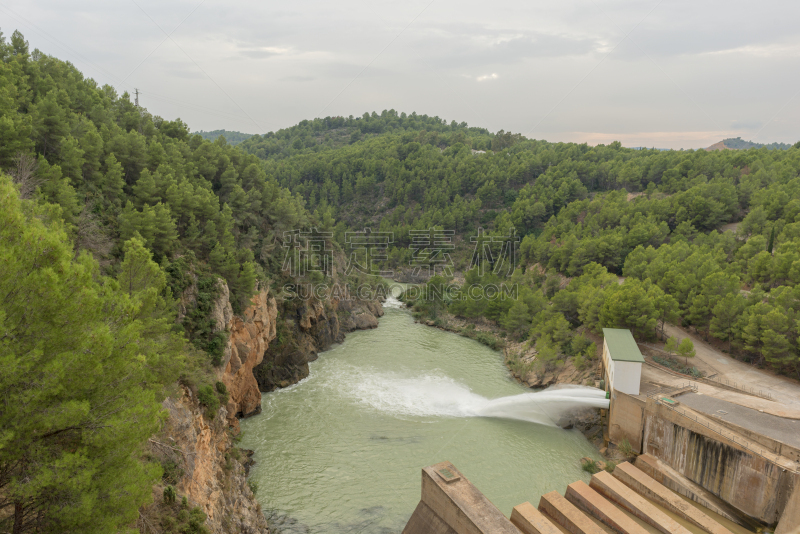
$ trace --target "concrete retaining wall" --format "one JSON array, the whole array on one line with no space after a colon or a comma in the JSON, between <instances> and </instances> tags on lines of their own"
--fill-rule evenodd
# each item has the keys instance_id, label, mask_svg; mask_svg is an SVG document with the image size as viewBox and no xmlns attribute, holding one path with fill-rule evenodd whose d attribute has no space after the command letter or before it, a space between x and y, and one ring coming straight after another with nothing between
<instances>
[{"instance_id":1,"label":"concrete retaining wall","mask_svg":"<svg viewBox=\"0 0 800 534\"><path fill-rule=\"evenodd\" d=\"M793 485L793 475L762 457L750 454L726 439L715 435L708 428L650 400L645 411L643 452L653 455L687 478L748 515L768 525L776 525Z\"/></svg>"},{"instance_id":2,"label":"concrete retaining wall","mask_svg":"<svg viewBox=\"0 0 800 534\"><path fill-rule=\"evenodd\" d=\"M788 458L796 462L800 462L800 449L776 440L745 428L720 418L714 417L710 417L719 424L732 430L763 446L763 448L777 454Z\"/></svg>"},{"instance_id":3,"label":"concrete retaining wall","mask_svg":"<svg viewBox=\"0 0 800 534\"><path fill-rule=\"evenodd\" d=\"M617 445L625 438L637 453L641 453L644 416L646 405L645 401L637 397L618 391L612 391L609 418L609 438L611 442Z\"/></svg>"}]
</instances>

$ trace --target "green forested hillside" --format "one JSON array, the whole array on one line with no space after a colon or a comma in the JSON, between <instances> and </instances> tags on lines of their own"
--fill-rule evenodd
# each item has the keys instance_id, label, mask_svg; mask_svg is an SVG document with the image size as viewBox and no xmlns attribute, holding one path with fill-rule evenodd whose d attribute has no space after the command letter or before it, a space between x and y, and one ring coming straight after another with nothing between
<instances>
[{"instance_id":1,"label":"green forested hillside","mask_svg":"<svg viewBox=\"0 0 800 534\"><path fill-rule=\"evenodd\" d=\"M227 143L233 146L241 143L253 135L236 131L228 131L223 129L221 130L205 131L201 130L193 133L194 134L199 135L204 139L211 141L215 141L219 136L225 137Z\"/></svg>"},{"instance_id":2,"label":"green forested hillside","mask_svg":"<svg viewBox=\"0 0 800 534\"><path fill-rule=\"evenodd\" d=\"M754 148L760 148L764 147L770 149L787 150L793 146L789 144L775 142L767 144L757 143L750 141L743 141L740 136L736 138L728 138L723 140L722 142L726 148L740 150Z\"/></svg>"},{"instance_id":3,"label":"green forested hillside","mask_svg":"<svg viewBox=\"0 0 800 534\"><path fill-rule=\"evenodd\" d=\"M512 226L523 237L519 249L517 279L525 287L523 303L478 303L466 295L444 307L461 316L487 316L546 348L557 359L575 354L569 329L582 325L596 331L605 326L630 326L642 336L655 336L657 323L676 320L729 343L739 356L798 376L800 292L800 149L731 151L668 151L623 149L619 143L596 146L545 142L444 122L439 119L386 112L356 118L307 121L294 128L249 139L242 147L266 160L268 174L305 200L320 219L339 220L336 235L342 241L345 230L376 229L394 232L395 245L389 251L388 267L402 269L412 256L409 231L436 228L455 230L454 268L467 272L474 246L468 241L482 226L495 236L506 235ZM723 224L741 220L737 232L723 232ZM557 291L565 276L573 279L563 291ZM337 146L334 135L350 140ZM628 277L623 285L612 274ZM467 285L480 281L468 277Z\"/></svg>"},{"instance_id":4,"label":"green forested hillside","mask_svg":"<svg viewBox=\"0 0 800 534\"><path fill-rule=\"evenodd\" d=\"M30 48L17 31L10 39L0 38L0 274L0 387L12 401L0 413L0 530L109 532L123 529L151 494L149 487L162 468L141 457L141 445L159 424L157 402L176 380L200 382L213 398L210 369L220 362L221 341L208 318L218 276L227 280L234 309L240 312L258 282L278 288L297 279L283 269L283 232L315 228L335 233L333 247L347 248L345 232L367 228L395 233L384 268L407 269L412 256L410 230L453 229L455 281L435 276L425 287L431 299L412 299L416 313L437 319L442 312L469 318L484 317L504 327L505 335L535 343L542 363L557 366L570 357L580 366L595 353L580 328L629 327L641 338L653 337L665 321L694 326L701 333L727 342L738 357L800 378L800 148L714 152L640 150L539 141L431 117L394 111L310 120L274 133L252 136L235 147L221 138L211 142L192 134L180 119L166 120L132 104L128 95L86 78L72 65ZM487 237L507 236L513 227L521 238L512 275L472 270L473 237L484 227ZM198 289L197 306L178 323L176 298L194 283ZM502 283L518 285L517 299L489 299L484 288ZM429 290L437 283L457 285L446 295ZM736 231L722 231L725 224L741 221Z\"/></svg>"},{"instance_id":5,"label":"green forested hillside","mask_svg":"<svg viewBox=\"0 0 800 534\"><path fill-rule=\"evenodd\" d=\"M315 221L302 204L266 173L264 162L220 140L213 143L191 134L181 120L166 120L132 104L129 97L83 76L74 66L30 48L22 35L15 31L9 40L0 35L0 304L0 385L5 401L0 411L0 532L121 532L133 524L140 506L152 499L152 485L161 478L162 466L145 455L145 444L163 422L160 400L174 389L176 381L207 394L199 399L208 405L225 404L225 389L214 385L212 366L220 364L222 339L212 332L209 314L217 292L217 276L228 281L233 308L241 310L259 283L280 282L283 251L274 241L285 230L306 228ZM177 324L178 298L188 286L195 286L197 302ZM192 510L186 532L205 532L203 512Z\"/></svg>"}]
</instances>

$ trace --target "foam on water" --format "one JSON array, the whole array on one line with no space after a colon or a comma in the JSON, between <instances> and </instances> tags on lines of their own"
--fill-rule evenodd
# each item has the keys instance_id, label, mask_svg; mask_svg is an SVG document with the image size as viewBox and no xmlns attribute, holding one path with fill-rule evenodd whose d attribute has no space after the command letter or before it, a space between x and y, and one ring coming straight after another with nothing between
<instances>
[{"instance_id":1,"label":"foam on water","mask_svg":"<svg viewBox=\"0 0 800 534\"><path fill-rule=\"evenodd\" d=\"M608 408L609 404L604 391L594 388L582 386L554 387L541 391L490 399L474 393L466 386L448 377L435 374L426 374L414 377L405 377L389 373L371 372L353 368L339 371L336 381L338 388L343 395L382 412L402 417L489 417L513 419L554 426L568 414L588 408Z\"/></svg>"},{"instance_id":2,"label":"foam on water","mask_svg":"<svg viewBox=\"0 0 800 534\"><path fill-rule=\"evenodd\" d=\"M397 299L393 293L395 292L393 287L392 292L387 296L386 300L382 304L384 308L400 309L404 307L403 303Z\"/></svg>"}]
</instances>

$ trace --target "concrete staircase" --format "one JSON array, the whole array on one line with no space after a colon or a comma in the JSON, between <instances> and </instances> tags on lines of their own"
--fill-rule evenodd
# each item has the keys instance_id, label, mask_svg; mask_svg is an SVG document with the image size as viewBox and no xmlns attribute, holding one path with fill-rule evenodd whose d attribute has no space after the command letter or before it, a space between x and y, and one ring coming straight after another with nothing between
<instances>
[{"instance_id":1,"label":"concrete staircase","mask_svg":"<svg viewBox=\"0 0 800 534\"><path fill-rule=\"evenodd\" d=\"M512 511L511 522L524 534L555 534L558 530L556 524L573 534L608 534L591 517L620 534L647 534L647 530L627 515L623 510L665 534L690 534L688 530L655 506L654 502L666 508L688 522L700 528L709 534L731 534L730 531L631 464L626 462L615 467L614 476L604 471L593 475L589 486L580 480L568 486L565 496L552 492L542 496L539 503L538 511L529 503L520 504Z\"/></svg>"},{"instance_id":2,"label":"concrete staircase","mask_svg":"<svg viewBox=\"0 0 800 534\"><path fill-rule=\"evenodd\" d=\"M649 534L638 521L650 525L664 534L691 534L688 530L661 510L656 504L709 534L732 534L729 530L644 472L628 462L617 465L612 475L604 471L594 474L589 485L580 480L568 486L564 496L555 491L542 495L537 508L527 502L514 507L510 521L448 461L422 469L422 498L402 534L560 534L565 530L573 534L606 534L610 531L620 534Z\"/></svg>"}]
</instances>

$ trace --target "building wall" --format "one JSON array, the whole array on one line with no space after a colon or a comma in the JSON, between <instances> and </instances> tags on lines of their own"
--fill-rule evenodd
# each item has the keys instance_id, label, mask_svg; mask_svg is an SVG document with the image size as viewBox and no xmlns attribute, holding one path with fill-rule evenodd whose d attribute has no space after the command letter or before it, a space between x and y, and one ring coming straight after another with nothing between
<instances>
[{"instance_id":1,"label":"building wall","mask_svg":"<svg viewBox=\"0 0 800 534\"><path fill-rule=\"evenodd\" d=\"M615 362L611 359L607 344L604 338L603 345L603 349L602 356L604 371L604 378L606 382L606 391L613 391L614 377L614 364Z\"/></svg>"},{"instance_id":2,"label":"building wall","mask_svg":"<svg viewBox=\"0 0 800 534\"><path fill-rule=\"evenodd\" d=\"M637 453L642 453L642 440L644 420L645 401L617 390L611 392L611 398L609 418L609 440L618 446L626 438Z\"/></svg>"},{"instance_id":3,"label":"building wall","mask_svg":"<svg viewBox=\"0 0 800 534\"><path fill-rule=\"evenodd\" d=\"M618 391L632 395L638 395L640 390L641 370L641 362L614 361L613 363L615 368L614 389Z\"/></svg>"}]
</instances>

